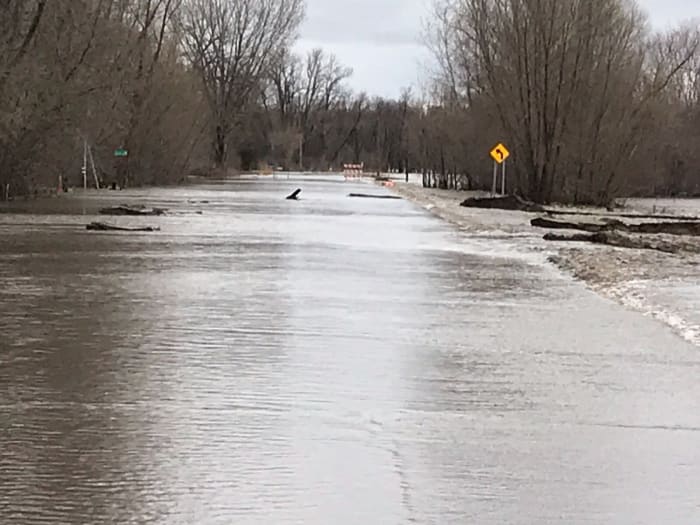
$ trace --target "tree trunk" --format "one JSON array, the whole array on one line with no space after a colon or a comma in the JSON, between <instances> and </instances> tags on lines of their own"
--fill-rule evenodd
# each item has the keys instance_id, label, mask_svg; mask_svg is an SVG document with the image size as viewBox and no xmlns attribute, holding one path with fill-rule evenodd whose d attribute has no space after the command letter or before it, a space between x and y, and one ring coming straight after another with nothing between
<instances>
[{"instance_id":1,"label":"tree trunk","mask_svg":"<svg viewBox=\"0 0 700 525\"><path fill-rule=\"evenodd\" d=\"M214 161L216 168L224 170L227 160L227 134L226 126L221 124L216 127L215 138L213 146L214 152L213 151Z\"/></svg>"}]
</instances>

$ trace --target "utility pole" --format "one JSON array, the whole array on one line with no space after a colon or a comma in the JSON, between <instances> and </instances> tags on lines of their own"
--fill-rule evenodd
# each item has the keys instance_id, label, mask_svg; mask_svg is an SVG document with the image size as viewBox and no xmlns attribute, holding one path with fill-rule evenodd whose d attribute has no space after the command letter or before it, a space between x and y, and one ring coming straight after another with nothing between
<instances>
[{"instance_id":1,"label":"utility pole","mask_svg":"<svg viewBox=\"0 0 700 525\"><path fill-rule=\"evenodd\" d=\"M96 189L101 189L99 178L96 168L91 146L88 145L87 151L88 153L88 157L92 171Z\"/></svg>"},{"instance_id":2,"label":"utility pole","mask_svg":"<svg viewBox=\"0 0 700 525\"><path fill-rule=\"evenodd\" d=\"M299 140L299 168L302 173L304 169L303 166L303 142L304 140L303 133L300 133Z\"/></svg>"},{"instance_id":3,"label":"utility pole","mask_svg":"<svg viewBox=\"0 0 700 525\"><path fill-rule=\"evenodd\" d=\"M83 163L81 171L83 180L83 187L84 191L87 191L87 172L88 166L87 168L88 156L88 144L86 139L84 139Z\"/></svg>"}]
</instances>

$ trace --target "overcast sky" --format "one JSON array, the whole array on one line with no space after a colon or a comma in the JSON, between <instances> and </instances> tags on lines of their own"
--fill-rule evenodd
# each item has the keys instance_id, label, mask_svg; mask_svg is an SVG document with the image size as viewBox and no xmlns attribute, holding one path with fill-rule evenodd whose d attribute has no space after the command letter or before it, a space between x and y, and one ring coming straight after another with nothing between
<instances>
[{"instance_id":1,"label":"overcast sky","mask_svg":"<svg viewBox=\"0 0 700 525\"><path fill-rule=\"evenodd\" d=\"M421 30L430 0L307 0L307 19L302 29L302 37L297 47L303 50L320 47L336 54L344 64L353 68L352 87L370 94L391 97L397 97L402 87L415 86L419 90L428 56L421 42ZM700 17L700 3L695 0L639 0L640 5L647 11L654 26L661 29L684 20Z\"/></svg>"}]
</instances>

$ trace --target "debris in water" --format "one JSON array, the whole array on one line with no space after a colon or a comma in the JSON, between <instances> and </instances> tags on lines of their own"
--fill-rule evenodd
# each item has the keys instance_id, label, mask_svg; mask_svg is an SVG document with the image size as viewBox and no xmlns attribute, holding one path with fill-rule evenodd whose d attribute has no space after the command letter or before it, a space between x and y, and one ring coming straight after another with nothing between
<instances>
[{"instance_id":1,"label":"debris in water","mask_svg":"<svg viewBox=\"0 0 700 525\"><path fill-rule=\"evenodd\" d=\"M364 194L360 193L350 193L348 197L355 198L364 198L381 199L398 200L402 200L401 196L389 195Z\"/></svg>"},{"instance_id":2,"label":"debris in water","mask_svg":"<svg viewBox=\"0 0 700 525\"><path fill-rule=\"evenodd\" d=\"M105 223L99 222L94 222L87 225L86 228L89 231L111 231L134 232L155 232L160 231L160 228L148 226L149 227L122 227Z\"/></svg>"},{"instance_id":3,"label":"debris in water","mask_svg":"<svg viewBox=\"0 0 700 525\"><path fill-rule=\"evenodd\" d=\"M99 212L101 215L124 216L160 216L166 213L166 209L154 208L146 208L142 206L138 207L126 205L120 205L100 209Z\"/></svg>"}]
</instances>

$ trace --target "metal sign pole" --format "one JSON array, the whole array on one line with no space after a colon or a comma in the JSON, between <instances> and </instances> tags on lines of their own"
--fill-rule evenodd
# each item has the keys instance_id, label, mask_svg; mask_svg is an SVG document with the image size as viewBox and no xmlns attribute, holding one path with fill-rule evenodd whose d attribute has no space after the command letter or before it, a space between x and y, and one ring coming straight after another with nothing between
<instances>
[{"instance_id":1,"label":"metal sign pole","mask_svg":"<svg viewBox=\"0 0 700 525\"><path fill-rule=\"evenodd\" d=\"M506 167L507 161L504 160L504 161L502 165L502 195L506 195Z\"/></svg>"},{"instance_id":2,"label":"metal sign pole","mask_svg":"<svg viewBox=\"0 0 700 525\"><path fill-rule=\"evenodd\" d=\"M497 187L498 169L498 165L496 161L494 159L493 185L492 186L492 196L495 196L497 191Z\"/></svg>"}]
</instances>

